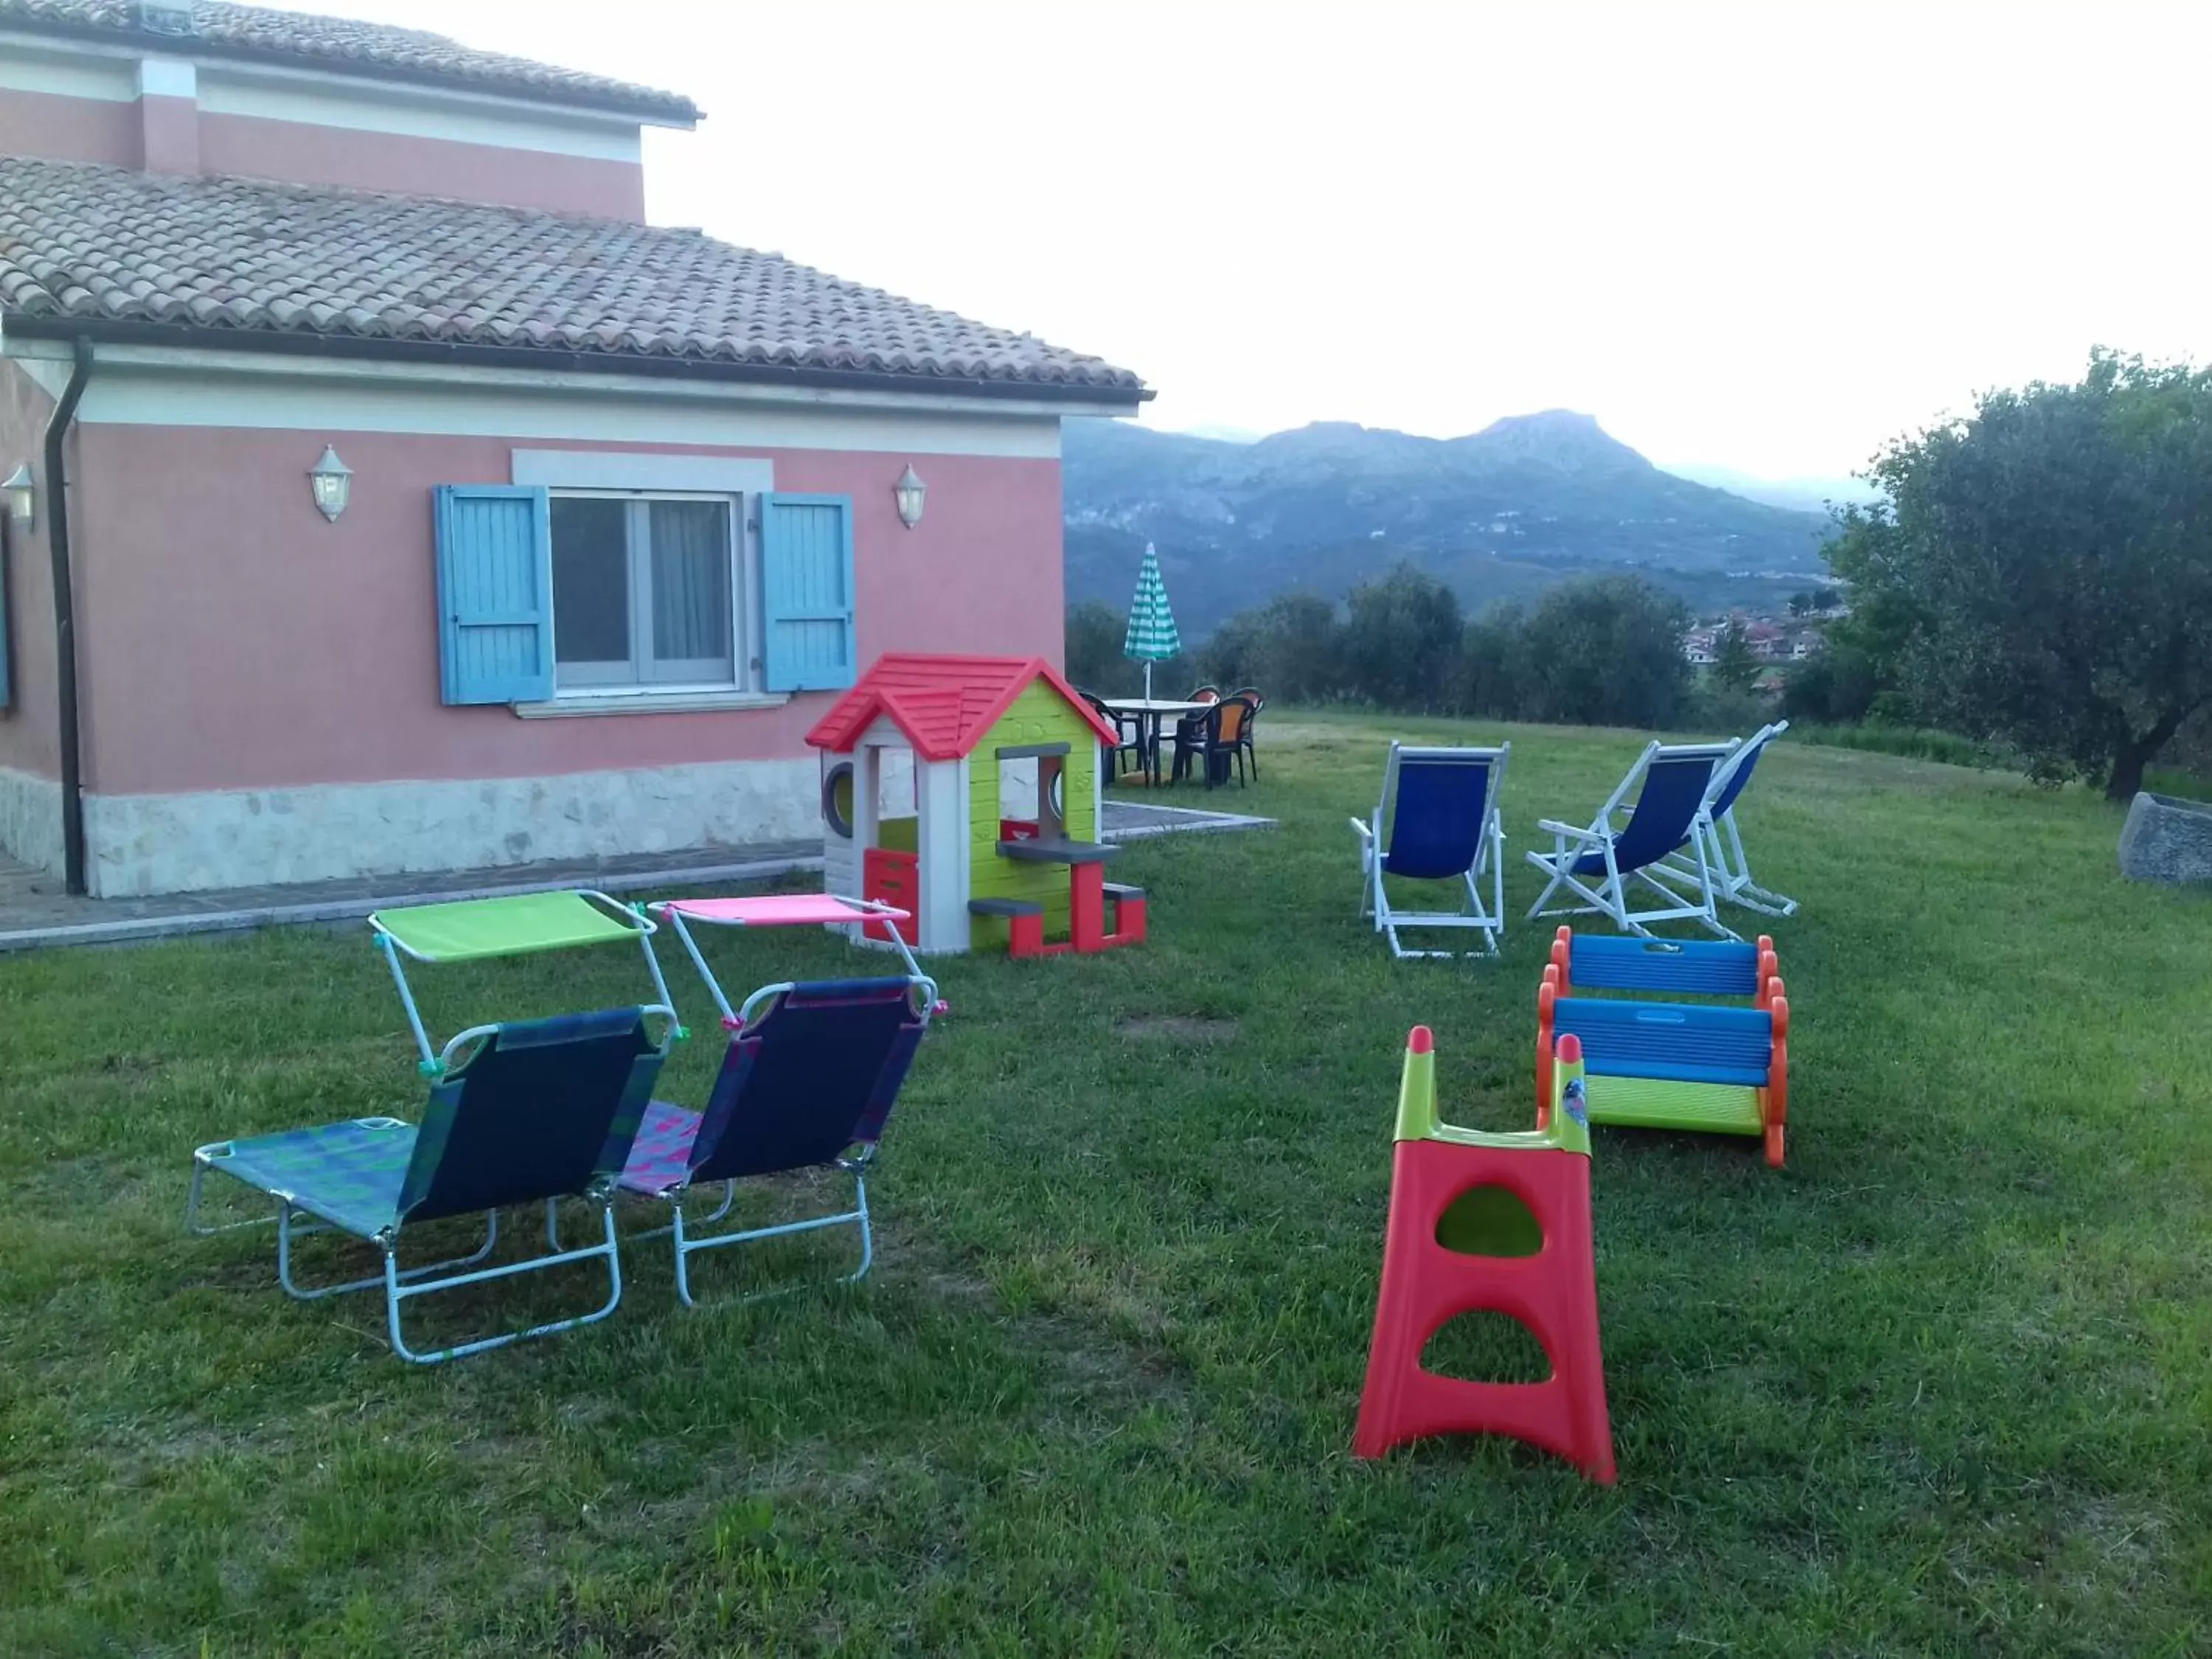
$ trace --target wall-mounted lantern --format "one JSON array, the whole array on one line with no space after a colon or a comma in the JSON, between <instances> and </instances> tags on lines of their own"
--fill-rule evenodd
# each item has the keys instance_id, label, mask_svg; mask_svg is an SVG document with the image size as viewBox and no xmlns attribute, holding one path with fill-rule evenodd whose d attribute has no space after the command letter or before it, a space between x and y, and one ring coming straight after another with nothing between
<instances>
[{"instance_id":1,"label":"wall-mounted lantern","mask_svg":"<svg viewBox=\"0 0 2212 1659\"><path fill-rule=\"evenodd\" d=\"M347 507L349 501L351 471L338 457L333 447L327 446L321 458L309 474L314 504L328 521L335 523Z\"/></svg>"},{"instance_id":2,"label":"wall-mounted lantern","mask_svg":"<svg viewBox=\"0 0 2212 1659\"><path fill-rule=\"evenodd\" d=\"M910 530L915 527L922 516L927 487L908 464L894 488L898 515L902 524Z\"/></svg>"},{"instance_id":3,"label":"wall-mounted lantern","mask_svg":"<svg viewBox=\"0 0 2212 1659\"><path fill-rule=\"evenodd\" d=\"M27 463L19 465L0 486L0 497L4 497L5 510L16 528L27 533L33 528L35 511L35 480Z\"/></svg>"}]
</instances>

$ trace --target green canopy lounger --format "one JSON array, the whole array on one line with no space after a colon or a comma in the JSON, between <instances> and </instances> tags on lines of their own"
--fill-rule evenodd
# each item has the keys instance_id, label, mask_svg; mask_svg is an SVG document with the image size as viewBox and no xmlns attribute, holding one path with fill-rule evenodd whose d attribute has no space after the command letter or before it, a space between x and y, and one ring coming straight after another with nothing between
<instances>
[{"instance_id":1,"label":"green canopy lounger","mask_svg":"<svg viewBox=\"0 0 2212 1659\"><path fill-rule=\"evenodd\" d=\"M279 1284L300 1300L383 1286L390 1346L402 1359L429 1364L602 1320L619 1304L622 1285L612 1208L614 1190L678 1024L648 943L643 947L657 1001L592 1012L472 1026L434 1050L410 988L402 959L446 963L648 937L653 924L601 894L568 891L382 911L370 919L377 946L389 962L421 1054L429 1093L421 1127L385 1115L208 1144L195 1150L186 1221L202 1235L273 1220L276 1229ZM412 1297L566 1265L601 1261L606 1264L610 1293L595 1311L422 1352L403 1334L402 1304ZM496 1211L507 1206L545 1202L549 1239L556 1201L579 1196L601 1210L600 1242L483 1268L497 1241ZM297 1281L292 1258L296 1240L319 1233L343 1233L381 1249L381 1275L310 1288ZM408 1226L479 1212L485 1216L484 1242L471 1255L406 1269L398 1265L398 1243ZM200 1218L205 1176L224 1174L275 1201L274 1216L212 1224Z\"/></svg>"}]
</instances>

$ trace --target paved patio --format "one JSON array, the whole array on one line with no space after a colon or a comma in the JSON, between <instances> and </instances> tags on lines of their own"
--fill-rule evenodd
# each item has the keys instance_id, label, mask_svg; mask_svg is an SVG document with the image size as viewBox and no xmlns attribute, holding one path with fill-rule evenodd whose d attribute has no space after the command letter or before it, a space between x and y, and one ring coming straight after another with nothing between
<instances>
[{"instance_id":1,"label":"paved patio","mask_svg":"<svg viewBox=\"0 0 2212 1659\"><path fill-rule=\"evenodd\" d=\"M211 890L145 898L99 899L68 896L60 877L0 858L0 952L50 946L125 943L197 933L238 931L276 925L345 922L382 908L581 886L614 894L759 882L822 868L822 843L816 840L706 848L605 860L543 863L501 868ZM1102 838L1115 842L1172 833L1257 828L1273 821L1245 816L1109 799Z\"/></svg>"},{"instance_id":2,"label":"paved patio","mask_svg":"<svg viewBox=\"0 0 2212 1659\"><path fill-rule=\"evenodd\" d=\"M1103 841L1119 842L1173 833L1215 832L1274 827L1274 819L1210 810L1162 805L1148 801L1120 800L1109 797L1103 803Z\"/></svg>"}]
</instances>

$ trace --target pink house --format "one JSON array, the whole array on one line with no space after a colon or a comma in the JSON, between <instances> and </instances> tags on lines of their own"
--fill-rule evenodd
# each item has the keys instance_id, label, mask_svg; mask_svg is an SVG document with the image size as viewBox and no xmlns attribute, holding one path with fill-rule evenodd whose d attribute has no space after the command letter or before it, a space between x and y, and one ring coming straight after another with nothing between
<instances>
[{"instance_id":1,"label":"pink house","mask_svg":"<svg viewBox=\"0 0 2212 1659\"><path fill-rule=\"evenodd\" d=\"M818 835L817 769L804 733L876 655L897 649L1060 658L1063 612L1059 437L1064 416L1129 414L1151 393L1127 370L643 217L640 130L697 121L687 98L477 51L416 31L183 0L0 0L0 478L14 477L0 586L0 849L102 896L733 845Z\"/></svg>"}]
</instances>

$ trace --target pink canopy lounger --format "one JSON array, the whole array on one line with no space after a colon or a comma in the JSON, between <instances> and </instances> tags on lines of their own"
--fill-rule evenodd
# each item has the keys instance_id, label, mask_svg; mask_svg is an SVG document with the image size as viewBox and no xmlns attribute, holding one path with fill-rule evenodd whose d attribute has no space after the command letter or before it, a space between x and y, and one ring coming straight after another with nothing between
<instances>
[{"instance_id":1,"label":"pink canopy lounger","mask_svg":"<svg viewBox=\"0 0 2212 1659\"><path fill-rule=\"evenodd\" d=\"M910 912L887 903L830 894L801 894L659 901L647 906L649 914L670 922L712 994L726 1026L734 1030L738 1018L689 931L687 921L712 926L746 927L822 925L843 927L866 922L902 922L910 920ZM881 927L881 938L897 950L912 980L927 981L898 928Z\"/></svg>"},{"instance_id":2,"label":"pink canopy lounger","mask_svg":"<svg viewBox=\"0 0 2212 1659\"><path fill-rule=\"evenodd\" d=\"M673 1236L678 1300L694 1306L689 1261L697 1252L827 1227L857 1226L861 1252L853 1280L867 1273L874 1253L866 1182L884 1123L930 1020L945 1007L893 923L910 920L910 912L884 902L815 894L659 901L646 908L678 934L712 995L730 1037L720 1074L703 1112L653 1100L647 1106L618 1184L625 1190L669 1203L670 1224L641 1237ZM899 976L764 985L734 1010L690 933L691 924L741 927L877 925L871 939L896 948L906 968ZM730 1214L742 1179L804 1169L836 1169L855 1182L853 1207L797 1221L702 1233ZM696 1186L720 1182L725 1188L720 1206L695 1221L685 1215L683 1200Z\"/></svg>"}]
</instances>

